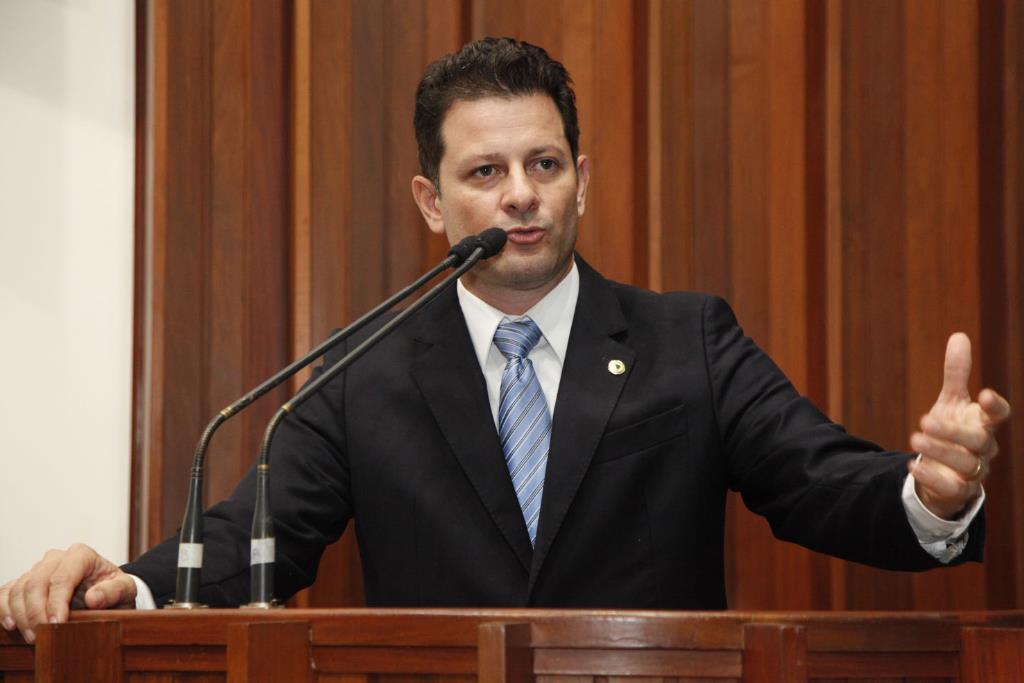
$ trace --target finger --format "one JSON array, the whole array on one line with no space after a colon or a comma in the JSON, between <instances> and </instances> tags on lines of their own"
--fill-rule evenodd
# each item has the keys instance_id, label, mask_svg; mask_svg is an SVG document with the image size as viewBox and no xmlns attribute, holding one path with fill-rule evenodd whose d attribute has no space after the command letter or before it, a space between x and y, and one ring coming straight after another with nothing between
<instances>
[{"instance_id":1,"label":"finger","mask_svg":"<svg viewBox=\"0 0 1024 683\"><path fill-rule=\"evenodd\" d=\"M1009 418L1011 413L1011 408L1009 402L1003 397L995 391L991 389L983 389L979 395L978 401L983 411L985 420L987 425L992 426L998 425Z\"/></svg>"},{"instance_id":2,"label":"finger","mask_svg":"<svg viewBox=\"0 0 1024 683\"><path fill-rule=\"evenodd\" d=\"M10 591L13 581L0 587L0 624L7 632L12 630L17 626L11 614L9 599Z\"/></svg>"},{"instance_id":3,"label":"finger","mask_svg":"<svg viewBox=\"0 0 1024 683\"><path fill-rule=\"evenodd\" d=\"M47 617L49 621L58 623L65 622L68 617L71 599L77 587L94 569L96 553L86 546L82 545L73 545L65 552L49 577L49 587L46 608Z\"/></svg>"},{"instance_id":4,"label":"finger","mask_svg":"<svg viewBox=\"0 0 1024 683\"><path fill-rule=\"evenodd\" d=\"M960 446L916 431L911 437L911 444L912 448L923 455L926 459L930 459L948 468L965 480L977 479L974 475L977 470L978 457Z\"/></svg>"},{"instance_id":5,"label":"finger","mask_svg":"<svg viewBox=\"0 0 1024 683\"><path fill-rule=\"evenodd\" d=\"M939 402L948 402L969 398L968 385L972 364L970 341L966 334L958 332L951 335L947 343L944 366L944 377L942 389L939 396Z\"/></svg>"},{"instance_id":6,"label":"finger","mask_svg":"<svg viewBox=\"0 0 1024 683\"><path fill-rule=\"evenodd\" d=\"M28 575L26 574L14 583L10 592L10 601L11 617L14 621L17 629L28 644L35 641L34 625L40 623L38 619L33 620L26 606L25 593L32 588L28 583Z\"/></svg>"},{"instance_id":7,"label":"finger","mask_svg":"<svg viewBox=\"0 0 1024 683\"><path fill-rule=\"evenodd\" d=\"M965 481L951 469L936 462L922 458L919 462L911 461L910 470L915 481L921 488L922 502L934 512L938 512L948 520L963 510L968 501L976 495L979 488L978 483Z\"/></svg>"},{"instance_id":8,"label":"finger","mask_svg":"<svg viewBox=\"0 0 1024 683\"><path fill-rule=\"evenodd\" d=\"M912 447L923 455L923 460L927 460L929 466L933 471L940 472L944 469L948 471L942 474L956 477L965 482L980 484L988 475L989 471L988 460L966 451L963 447L916 432L911 439Z\"/></svg>"},{"instance_id":9,"label":"finger","mask_svg":"<svg viewBox=\"0 0 1024 683\"><path fill-rule=\"evenodd\" d=\"M90 588L85 594L86 606L90 609L107 609L125 606L133 605L136 597L137 590L135 582L126 574L122 572L112 578L101 581Z\"/></svg>"},{"instance_id":10,"label":"finger","mask_svg":"<svg viewBox=\"0 0 1024 683\"><path fill-rule=\"evenodd\" d=\"M986 428L981 421L973 420L966 423L958 420L952 420L936 416L931 414L927 414L921 418L921 428L926 436L933 437L962 447L977 456L992 457L996 446L992 432Z\"/></svg>"},{"instance_id":11,"label":"finger","mask_svg":"<svg viewBox=\"0 0 1024 683\"><path fill-rule=\"evenodd\" d=\"M29 640L29 635L26 631L30 631L27 620L24 616L24 603L21 596L22 588L21 584L23 577L15 581L12 585L9 591L9 601L10 619L14 621L15 626L25 639Z\"/></svg>"},{"instance_id":12,"label":"finger","mask_svg":"<svg viewBox=\"0 0 1024 683\"><path fill-rule=\"evenodd\" d=\"M35 641L34 627L46 622L46 594L48 590L48 579L58 561L59 551L51 550L28 572L15 582L10 594L12 615L25 640L30 643Z\"/></svg>"}]
</instances>

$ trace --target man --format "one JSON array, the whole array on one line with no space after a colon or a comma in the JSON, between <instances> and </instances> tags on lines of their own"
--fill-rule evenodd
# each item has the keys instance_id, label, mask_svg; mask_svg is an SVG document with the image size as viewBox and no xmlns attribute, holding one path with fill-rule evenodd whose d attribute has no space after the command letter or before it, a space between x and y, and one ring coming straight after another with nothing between
<instances>
[{"instance_id":1,"label":"man","mask_svg":"<svg viewBox=\"0 0 1024 683\"><path fill-rule=\"evenodd\" d=\"M575 103L566 70L539 48L507 39L485 39L431 65L418 88L415 124L423 175L412 180L413 195L430 229L453 242L495 224L509 233L504 252L465 275L456 289L431 304L281 424L272 457L277 547L276 594L284 598L313 580L321 551L356 520L368 602L374 605L532 606L724 608L722 554L725 491L739 489L749 507L767 517L776 535L839 556L888 568L915 570L981 557L983 536L981 483L998 448L991 433L1010 413L1006 401L988 389L973 403L966 390L971 360L967 337L955 334L948 344L944 390L910 442L921 455L884 453L874 445L847 435L796 393L774 364L741 331L727 305L718 298L686 293L660 295L606 281L574 255L577 224L586 207L589 161L579 153ZM0 589L0 620L31 638L37 623L65 620L76 585L91 609L133 604L140 590L161 605L173 593L176 539L170 539L121 570L83 546L52 552L24 576ZM248 600L248 537L253 495L251 472L230 499L207 512L202 599L212 605L242 604Z\"/></svg>"}]
</instances>

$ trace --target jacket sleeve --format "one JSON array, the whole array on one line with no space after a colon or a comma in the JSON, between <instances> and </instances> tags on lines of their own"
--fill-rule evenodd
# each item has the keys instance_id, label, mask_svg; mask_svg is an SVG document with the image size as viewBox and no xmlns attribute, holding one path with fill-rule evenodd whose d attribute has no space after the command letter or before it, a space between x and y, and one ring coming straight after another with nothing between
<instances>
[{"instance_id":1,"label":"jacket sleeve","mask_svg":"<svg viewBox=\"0 0 1024 683\"><path fill-rule=\"evenodd\" d=\"M339 538L352 514L348 467L345 452L343 403L344 379L343 374L300 406L280 424L271 451L271 509L274 520L276 545L275 597L284 600L314 581L319 561L325 547ZM213 607L236 606L250 601L249 550L255 488L255 469L251 467L228 499L213 506L204 513L204 552L200 594L201 601ZM121 569L137 576L150 587L158 606L163 606L174 597L178 538L176 533ZM314 380L323 370L319 368L312 373Z\"/></svg>"},{"instance_id":2,"label":"jacket sleeve","mask_svg":"<svg viewBox=\"0 0 1024 683\"><path fill-rule=\"evenodd\" d=\"M703 322L707 369L723 451L727 454L730 488L740 492L747 507L768 520L775 536L827 554L886 569L921 570L942 565L922 548L908 522L900 495L911 453L887 452L874 443L848 435L842 425L835 424L798 393L772 360L741 330L731 309L722 299L711 297L704 303ZM968 545L954 563L981 559L984 536L984 513L977 516L968 530Z\"/></svg>"}]
</instances>

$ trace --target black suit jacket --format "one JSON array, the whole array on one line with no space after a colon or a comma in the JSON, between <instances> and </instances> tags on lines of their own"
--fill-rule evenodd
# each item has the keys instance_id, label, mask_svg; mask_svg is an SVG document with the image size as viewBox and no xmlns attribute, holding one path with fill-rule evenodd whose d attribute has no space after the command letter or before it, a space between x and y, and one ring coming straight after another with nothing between
<instances>
[{"instance_id":1,"label":"black suit jacket","mask_svg":"<svg viewBox=\"0 0 1024 683\"><path fill-rule=\"evenodd\" d=\"M626 608L723 608L726 604L723 573L724 516L726 489L740 490L747 506L768 519L776 536L833 555L889 569L920 570L939 564L921 548L906 520L900 497L908 454L883 452L877 445L849 436L798 394L776 366L741 330L722 299L694 293L657 294L607 281L580 260L580 292L553 417L552 439L536 545L532 549L504 462L480 370L453 287L282 423L271 455L272 501L277 540L276 596L285 598L313 581L321 552L354 519L363 562L366 600L373 606L556 606ZM248 542L254 485L251 471L230 499L207 512L202 599L214 605L248 602ZM125 568L148 582L160 604L173 596L175 541L170 539ZM984 524L980 515L970 529L970 542L960 561L980 558ZM624 362L626 372L617 376L607 369L611 359ZM345 353L343 348L328 356L328 365Z\"/></svg>"}]
</instances>

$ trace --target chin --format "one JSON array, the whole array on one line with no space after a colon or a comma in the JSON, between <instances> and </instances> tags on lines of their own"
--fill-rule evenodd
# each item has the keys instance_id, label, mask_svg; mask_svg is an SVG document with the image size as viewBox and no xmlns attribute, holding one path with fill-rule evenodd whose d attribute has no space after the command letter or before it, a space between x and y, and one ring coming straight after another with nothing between
<instances>
[{"instance_id":1,"label":"chin","mask_svg":"<svg viewBox=\"0 0 1024 683\"><path fill-rule=\"evenodd\" d=\"M492 272L500 282L504 286L519 290L530 290L542 287L563 274L567 268L568 260L564 263L555 262L552 258L543 259L522 257L495 264L498 268Z\"/></svg>"}]
</instances>

